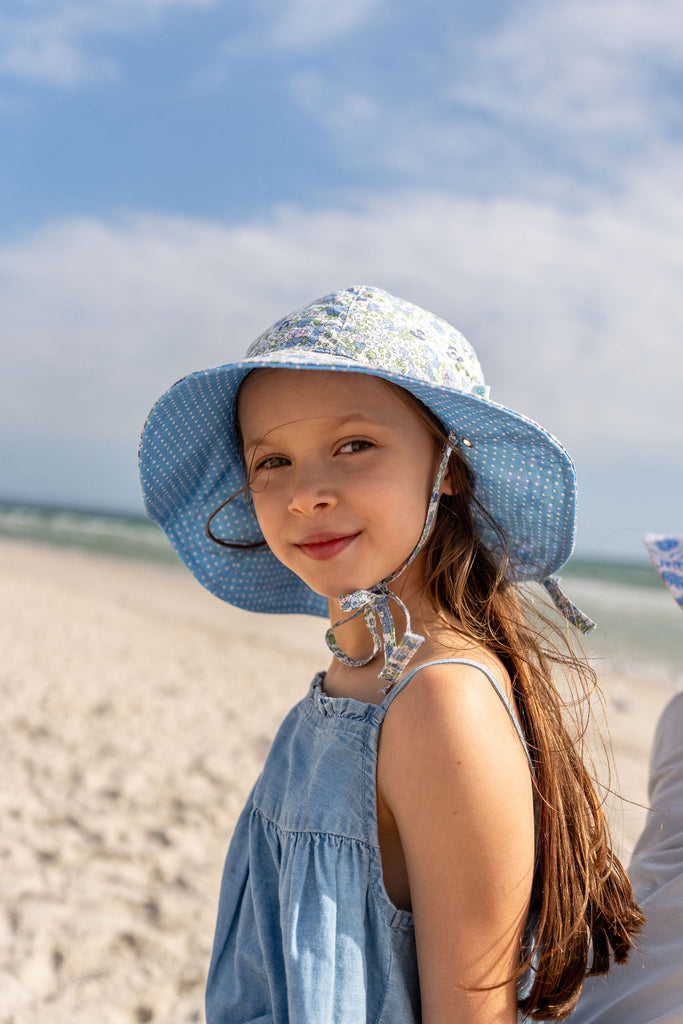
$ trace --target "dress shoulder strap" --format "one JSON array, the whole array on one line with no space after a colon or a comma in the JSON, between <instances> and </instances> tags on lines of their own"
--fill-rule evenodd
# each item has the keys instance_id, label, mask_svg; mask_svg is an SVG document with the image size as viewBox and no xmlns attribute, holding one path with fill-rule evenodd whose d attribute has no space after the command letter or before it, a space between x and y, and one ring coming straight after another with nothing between
<instances>
[{"instance_id":1,"label":"dress shoulder strap","mask_svg":"<svg viewBox=\"0 0 683 1024\"><path fill-rule=\"evenodd\" d=\"M449 658L436 660L424 663L414 668L392 688L382 704L385 710L402 689L406 686L417 673L423 669L436 665L449 664L457 664L472 667L482 672L491 684L506 710L523 747L532 775L535 775L535 770L525 737L515 711L504 690L490 669L484 665L474 660L462 658Z\"/></svg>"}]
</instances>

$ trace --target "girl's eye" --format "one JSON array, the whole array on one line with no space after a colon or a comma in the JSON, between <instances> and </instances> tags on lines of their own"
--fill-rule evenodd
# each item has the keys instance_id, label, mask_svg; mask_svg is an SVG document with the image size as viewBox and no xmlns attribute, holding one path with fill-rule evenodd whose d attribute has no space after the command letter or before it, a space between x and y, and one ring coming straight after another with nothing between
<instances>
[{"instance_id":1,"label":"girl's eye","mask_svg":"<svg viewBox=\"0 0 683 1024\"><path fill-rule=\"evenodd\" d=\"M269 470L275 469L287 464L287 460L283 457L274 455L266 457L258 462L254 467L255 470L260 470L264 469Z\"/></svg>"},{"instance_id":2,"label":"girl's eye","mask_svg":"<svg viewBox=\"0 0 683 1024\"><path fill-rule=\"evenodd\" d=\"M373 447L373 443L363 439L353 439L343 444L338 450L339 453L344 454L356 453L367 449Z\"/></svg>"}]
</instances>

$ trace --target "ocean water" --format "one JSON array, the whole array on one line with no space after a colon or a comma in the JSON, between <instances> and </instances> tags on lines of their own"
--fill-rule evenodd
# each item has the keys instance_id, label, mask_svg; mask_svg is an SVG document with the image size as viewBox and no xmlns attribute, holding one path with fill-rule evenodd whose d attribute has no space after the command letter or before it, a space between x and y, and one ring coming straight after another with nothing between
<instances>
[{"instance_id":1,"label":"ocean water","mask_svg":"<svg viewBox=\"0 0 683 1024\"><path fill-rule=\"evenodd\" d=\"M160 528L142 516L116 514L13 504L0 504L0 536L98 552L130 558L142 558L172 563L180 561Z\"/></svg>"},{"instance_id":2,"label":"ocean water","mask_svg":"<svg viewBox=\"0 0 683 1024\"><path fill-rule=\"evenodd\" d=\"M644 578L641 582L634 582L640 575L638 565L624 564L624 582L614 578L614 564L610 563L603 578L601 562L591 562L593 576L585 576L583 563L580 574L575 576L571 562L562 573L562 586L574 602L597 623L597 628L585 638L584 645L589 657L620 671L634 673L657 668L673 681L678 689L683 688L683 610L674 600L653 568L647 563L642 566Z\"/></svg>"},{"instance_id":3,"label":"ocean water","mask_svg":"<svg viewBox=\"0 0 683 1024\"><path fill-rule=\"evenodd\" d=\"M634 671L657 664L680 687L683 683L683 612L666 589L644 552L641 562L602 561L573 558L561 572L563 586L573 602L598 623L598 628L585 639L585 646L589 656L609 664L618 670ZM0 503L0 536L94 551L126 558L145 559L179 564L179 560L159 527L142 517Z\"/></svg>"}]
</instances>

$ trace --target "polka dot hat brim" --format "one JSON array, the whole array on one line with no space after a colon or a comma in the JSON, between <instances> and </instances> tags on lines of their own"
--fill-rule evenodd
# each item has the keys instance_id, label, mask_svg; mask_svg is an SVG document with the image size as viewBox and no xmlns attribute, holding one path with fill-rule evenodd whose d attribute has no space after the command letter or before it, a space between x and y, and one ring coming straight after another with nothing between
<instances>
[{"instance_id":1,"label":"polka dot hat brim","mask_svg":"<svg viewBox=\"0 0 683 1024\"><path fill-rule=\"evenodd\" d=\"M243 380L254 368L271 367L363 373L393 382L420 399L461 442L459 449L475 473L475 495L508 536L514 581L543 580L562 566L574 548L576 479L572 460L559 442L534 421L488 399L483 374L470 344L451 325L414 305L373 287L359 286L333 293L280 321L253 344L242 361L194 373L179 381L157 401L144 426L140 448L140 473L146 512L166 533L182 560L207 589L232 605L259 612L314 614L327 617L328 603L279 562L267 547L239 550L220 547L206 535L207 520L219 505L244 487L245 481L235 419L236 396ZM213 533L238 544L264 539L245 494L240 494L214 518ZM490 547L496 542L481 525L482 540Z\"/></svg>"}]
</instances>

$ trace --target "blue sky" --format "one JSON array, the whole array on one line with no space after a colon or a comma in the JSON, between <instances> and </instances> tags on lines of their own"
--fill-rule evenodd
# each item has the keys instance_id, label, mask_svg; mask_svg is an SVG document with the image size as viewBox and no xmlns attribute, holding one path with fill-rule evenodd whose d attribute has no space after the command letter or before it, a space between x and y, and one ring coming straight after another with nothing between
<instances>
[{"instance_id":1,"label":"blue sky","mask_svg":"<svg viewBox=\"0 0 683 1024\"><path fill-rule=\"evenodd\" d=\"M683 529L683 296L682 10L677 0L559 0L544 2L336 0L5 0L0 11L0 329L4 370L0 387L0 498L139 510L135 466L136 439L148 408L161 391L186 372L239 357L255 335L295 306L346 283L375 283L447 317L471 338L496 399L534 417L560 437L575 457L580 483L579 549L586 554L639 554L642 531Z\"/></svg>"}]
</instances>

